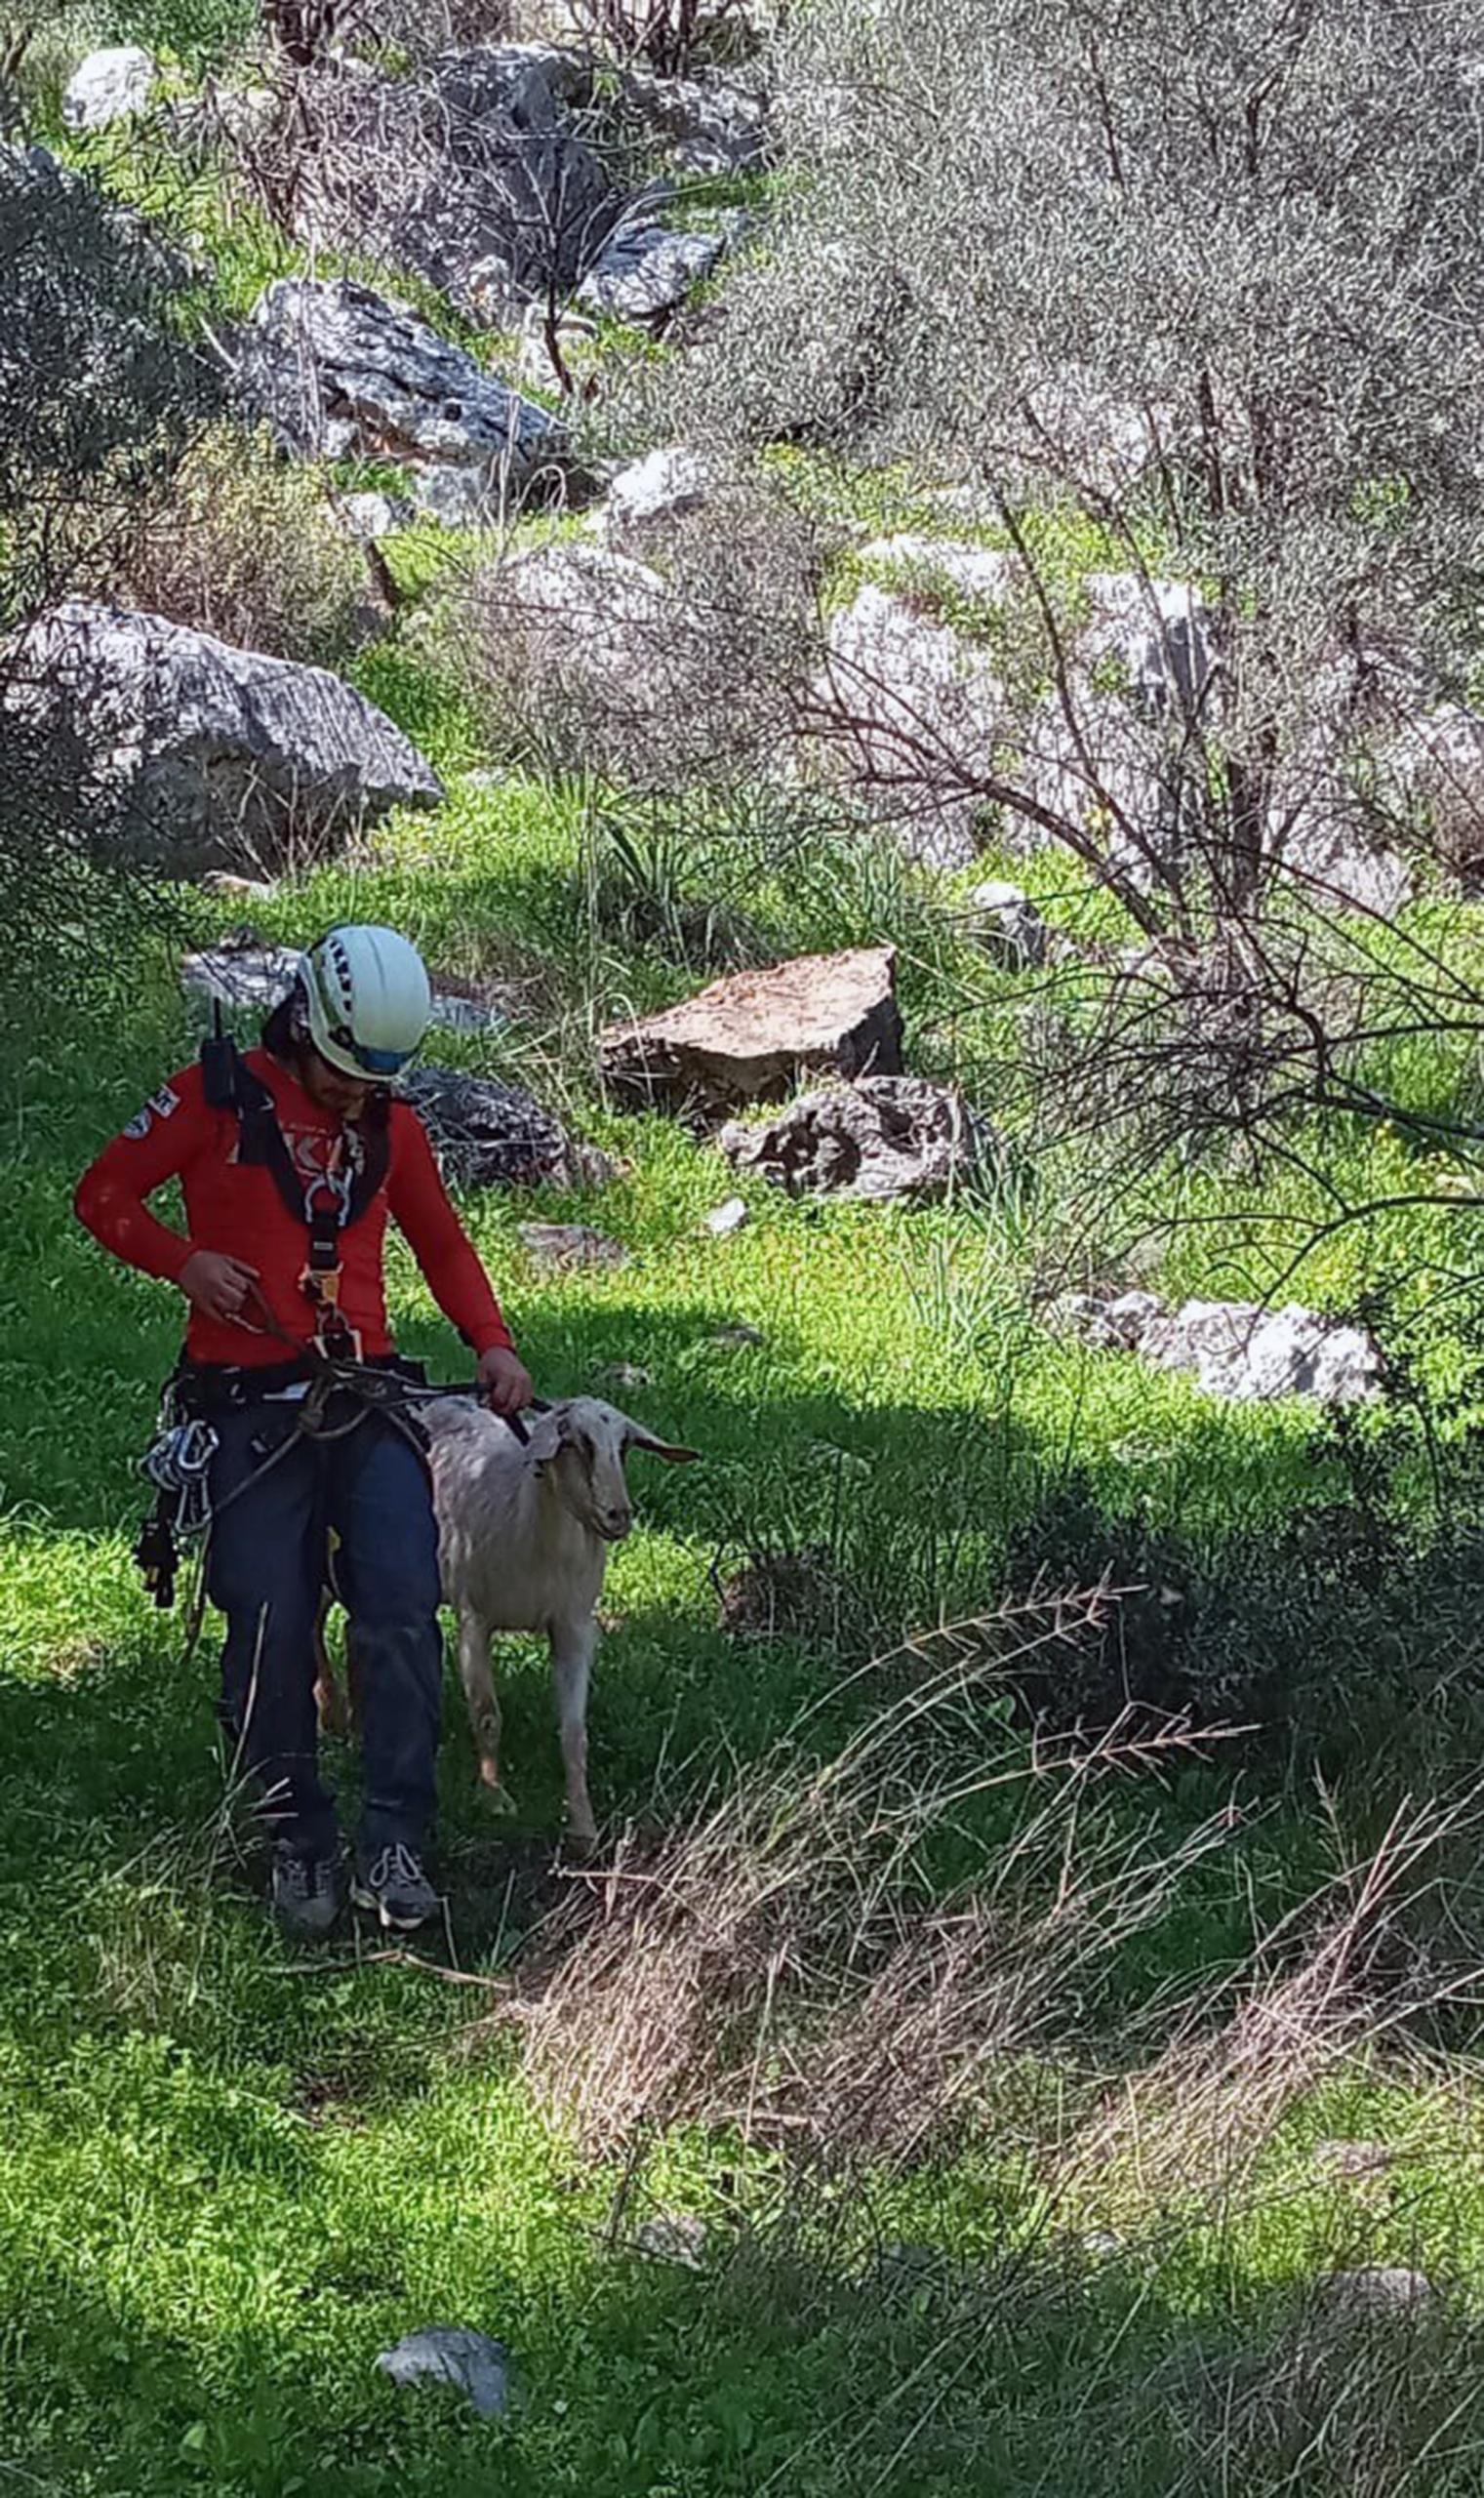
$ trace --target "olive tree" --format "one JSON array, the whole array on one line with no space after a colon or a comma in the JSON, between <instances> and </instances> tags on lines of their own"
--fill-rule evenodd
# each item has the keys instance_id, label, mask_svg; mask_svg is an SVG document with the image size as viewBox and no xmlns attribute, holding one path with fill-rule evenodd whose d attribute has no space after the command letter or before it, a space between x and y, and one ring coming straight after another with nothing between
<instances>
[{"instance_id":1,"label":"olive tree","mask_svg":"<svg viewBox=\"0 0 1484 2498\"><path fill-rule=\"evenodd\" d=\"M1040 705L992 744L951 758L965 786L1030 838L1060 837L1091 856L1153 926L1181 925L1194 869L1242 910L1293 833L1346 795L1357 732L1401 725L1466 681L1484 557L1478 490L1484 463L1484 266L1474 243L1484 212L1484 49L1468 0L1355 10L1344 0L824 0L802 18L786 77L793 172L774 252L736 285L715 349L695 360L688 412L693 429L810 443L973 483L1012 552L1039 636ZM1124 687L1080 660L1077 615L1024 515L1038 504L1082 516L1101 570L1123 569L1140 587L1153 661Z\"/></svg>"},{"instance_id":2,"label":"olive tree","mask_svg":"<svg viewBox=\"0 0 1484 2498\"><path fill-rule=\"evenodd\" d=\"M979 565L902 542L865 552L897 568L820 624L817 665L796 704L802 739L840 754L890 812L968 822L1011 847L1061 846L1118 897L1159 967L1047 1020L1046 1072L1079 1088L1074 1116L1106 1137L1108 1071L1123 1069L1124 1105L1160 1099L1172 1137L1213 1121L1277 1141L1297 1106L1394 1113L1375 1054L1443 1011L1450 1030L1484 1034L1484 997L1464 975L1388 926L1409 878L1469 880L1484 863L1484 721L1471 711L1484 578L1484 40L1469 0L821 0L793 21L779 71L787 164L769 247L735 276L721 319L688 361L667 424L703 449L789 444L859 466L900 463L935 506L935 532L976 542ZM1462 1110L1446 1131L1472 1144Z\"/></svg>"}]
</instances>

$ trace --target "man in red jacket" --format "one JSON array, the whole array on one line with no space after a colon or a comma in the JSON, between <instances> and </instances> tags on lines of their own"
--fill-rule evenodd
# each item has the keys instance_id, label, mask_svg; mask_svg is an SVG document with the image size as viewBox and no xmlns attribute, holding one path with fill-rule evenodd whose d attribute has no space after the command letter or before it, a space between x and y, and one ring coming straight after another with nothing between
<instances>
[{"instance_id":1,"label":"man in red jacket","mask_svg":"<svg viewBox=\"0 0 1484 2498\"><path fill-rule=\"evenodd\" d=\"M326 1933L339 1911L335 1811L318 1774L313 1661L330 1529L338 1536L336 1580L349 1616L363 1686L365 1793L351 1897L394 1929L414 1928L438 1908L424 1859L433 1807L442 1675L437 1538L428 1476L414 1438L377 1412L337 1437L312 1437L298 1428L313 1349L381 1368L396 1363L385 1309L382 1255L388 1214L407 1237L438 1305L471 1349L488 1403L513 1416L533 1392L486 1275L447 1197L421 1121L388 1087L422 1039L431 1006L426 973L413 947L387 928L334 929L304 956L295 984L245 1059L221 1042L171 1079L91 1166L76 1193L78 1218L115 1257L180 1287L191 1309L178 1387L183 1409L208 1421L218 1439L210 1472L209 1593L226 1618L221 1706L241 1769L259 1783L274 1831L272 1895L281 1922L302 1936ZM145 1201L172 1179L183 1189L185 1236L158 1222Z\"/></svg>"}]
</instances>

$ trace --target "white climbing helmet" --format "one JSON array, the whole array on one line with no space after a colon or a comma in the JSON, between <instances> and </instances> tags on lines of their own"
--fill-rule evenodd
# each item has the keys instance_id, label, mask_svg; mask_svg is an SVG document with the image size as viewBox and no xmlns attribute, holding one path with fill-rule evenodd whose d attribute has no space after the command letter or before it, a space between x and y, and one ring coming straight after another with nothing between
<instances>
[{"instance_id":1,"label":"white climbing helmet","mask_svg":"<svg viewBox=\"0 0 1484 2498\"><path fill-rule=\"evenodd\" d=\"M386 1082L403 1068L421 1042L431 1014L431 993L427 973L416 948L400 934L381 926L342 926L332 929L303 954L301 965L310 1036L317 1052L333 1067L349 1076Z\"/></svg>"}]
</instances>

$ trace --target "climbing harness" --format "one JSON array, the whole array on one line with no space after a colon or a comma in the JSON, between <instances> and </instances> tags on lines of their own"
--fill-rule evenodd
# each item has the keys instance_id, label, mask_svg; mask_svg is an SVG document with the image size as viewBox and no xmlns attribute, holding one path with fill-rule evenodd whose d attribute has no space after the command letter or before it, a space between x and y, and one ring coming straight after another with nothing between
<instances>
[{"instance_id":1,"label":"climbing harness","mask_svg":"<svg viewBox=\"0 0 1484 2498\"><path fill-rule=\"evenodd\" d=\"M476 1383L429 1384L421 1365L395 1357L382 1362L339 1361L312 1348L295 1348L295 1360L268 1370L225 1370L183 1362L167 1386L159 1431L140 1465L156 1489L156 1505L141 1529L135 1555L157 1608L173 1605L181 1545L205 1540L216 1523L305 1440L322 1443L344 1439L377 1415L403 1435L425 1465L429 1442L416 1409L438 1399L480 1396ZM276 1442L264 1442L255 1469L216 1505L210 1498L210 1469L220 1443L210 1414L261 1408L293 1418ZM530 1437L519 1415L502 1418L522 1446ZM268 1333L281 1334L264 1309ZM532 1399L533 1410L545 1410L543 1400Z\"/></svg>"},{"instance_id":2,"label":"climbing harness","mask_svg":"<svg viewBox=\"0 0 1484 2498\"><path fill-rule=\"evenodd\" d=\"M239 1124L238 1163L267 1169L290 1214L304 1226L309 1237L305 1262L298 1281L315 1315L315 1342L322 1355L342 1363L359 1362L362 1354L361 1337L347 1322L340 1306L342 1232L364 1216L385 1183L390 1159L389 1132L384 1118L374 1118L365 1130L341 1130L324 1168L304 1176L297 1169L282 1131L271 1091L247 1065L231 1036L224 1031L218 1002L212 1034L203 1042L200 1054L206 1102L213 1108L232 1110Z\"/></svg>"}]
</instances>

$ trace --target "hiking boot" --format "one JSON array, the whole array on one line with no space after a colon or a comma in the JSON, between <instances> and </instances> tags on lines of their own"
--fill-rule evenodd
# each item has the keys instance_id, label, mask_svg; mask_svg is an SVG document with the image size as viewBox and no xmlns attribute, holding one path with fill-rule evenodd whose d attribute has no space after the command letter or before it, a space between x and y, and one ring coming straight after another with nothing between
<instances>
[{"instance_id":1,"label":"hiking boot","mask_svg":"<svg viewBox=\"0 0 1484 2498\"><path fill-rule=\"evenodd\" d=\"M288 1841L278 1841L273 1847L271 1874L271 1905L280 1927L286 1935L299 1940L321 1940L333 1927L341 1907L340 1887L335 1858L306 1856L297 1851Z\"/></svg>"},{"instance_id":2,"label":"hiking boot","mask_svg":"<svg viewBox=\"0 0 1484 2498\"><path fill-rule=\"evenodd\" d=\"M395 1842L382 1847L372 1857L359 1856L350 1893L356 1906L377 1914L383 1928L409 1932L424 1923L438 1912L441 1900L427 1874L421 1854L403 1842Z\"/></svg>"}]
</instances>

